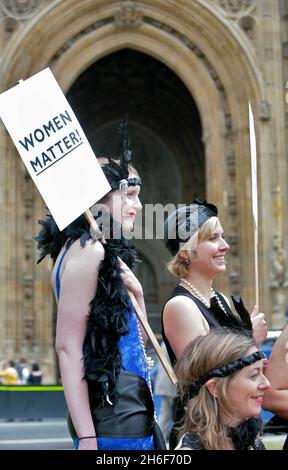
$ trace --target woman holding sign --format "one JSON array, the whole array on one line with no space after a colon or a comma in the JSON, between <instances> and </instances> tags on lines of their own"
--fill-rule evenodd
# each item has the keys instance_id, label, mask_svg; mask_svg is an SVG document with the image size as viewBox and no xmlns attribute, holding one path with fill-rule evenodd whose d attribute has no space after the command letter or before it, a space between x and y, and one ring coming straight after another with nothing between
<instances>
[{"instance_id":1,"label":"woman holding sign","mask_svg":"<svg viewBox=\"0 0 288 470\"><path fill-rule=\"evenodd\" d=\"M44 258L48 253L55 261L52 278L53 287L58 304L56 343L65 395L69 410L75 447L81 450L151 450L164 447L154 419L154 408L143 337L127 288L132 291L144 313L145 309L142 286L131 270L136 260L135 253L125 235L132 230L136 214L142 208L139 198L141 183L138 173L130 164L131 153L128 149L126 123L122 125L124 148L120 160L100 159L101 167L113 190L102 200L96 216L99 226L107 241L92 240L87 222L83 215L60 233L51 217L41 223L43 227L37 239Z\"/></svg>"}]
</instances>

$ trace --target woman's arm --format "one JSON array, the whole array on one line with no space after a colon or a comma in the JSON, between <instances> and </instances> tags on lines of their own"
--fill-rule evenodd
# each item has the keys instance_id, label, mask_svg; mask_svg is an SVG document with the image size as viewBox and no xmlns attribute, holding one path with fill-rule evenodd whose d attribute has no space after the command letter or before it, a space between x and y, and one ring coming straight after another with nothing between
<instances>
[{"instance_id":1,"label":"woman's arm","mask_svg":"<svg viewBox=\"0 0 288 470\"><path fill-rule=\"evenodd\" d=\"M179 358L188 344L190 342L200 335L206 335L209 331L209 325L196 305L193 301L184 296L176 296L169 300L166 305L163 312L163 321L165 334L177 359Z\"/></svg>"},{"instance_id":2,"label":"woman's arm","mask_svg":"<svg viewBox=\"0 0 288 470\"><path fill-rule=\"evenodd\" d=\"M125 262L118 257L119 265L122 271L121 277L126 288L132 292L141 310L141 311L147 321L147 316L145 303L142 285L131 270L126 264ZM147 335L143 328L141 324L140 324L142 336L144 341L148 340L147 339Z\"/></svg>"},{"instance_id":3,"label":"woman's arm","mask_svg":"<svg viewBox=\"0 0 288 470\"><path fill-rule=\"evenodd\" d=\"M259 306L255 305L252 313L251 314L251 319L253 331L253 337L257 345L259 345L266 339L267 333L267 327L265 319L265 314L261 312L259 312Z\"/></svg>"},{"instance_id":4,"label":"woman's arm","mask_svg":"<svg viewBox=\"0 0 288 470\"><path fill-rule=\"evenodd\" d=\"M264 397L263 408L272 412L278 416L288 420L288 390L280 390L272 387L266 391L265 390Z\"/></svg>"},{"instance_id":5,"label":"woman's arm","mask_svg":"<svg viewBox=\"0 0 288 470\"><path fill-rule=\"evenodd\" d=\"M88 389L84 376L83 359L83 345L86 333L89 304L94 297L97 286L99 267L104 254L104 249L99 242L93 243L89 240L83 249L77 241L69 250L61 278L61 291L59 300L56 333L56 350L59 358L59 362L66 401L73 424L78 437L95 436L95 431L89 406ZM96 438L80 440L78 450L97 449Z\"/></svg>"},{"instance_id":6,"label":"woman's arm","mask_svg":"<svg viewBox=\"0 0 288 470\"><path fill-rule=\"evenodd\" d=\"M271 385L271 388L266 391L265 390L263 407L272 412L285 419L288 419L288 327L287 325L277 340L274 345L269 359L265 374Z\"/></svg>"}]
</instances>

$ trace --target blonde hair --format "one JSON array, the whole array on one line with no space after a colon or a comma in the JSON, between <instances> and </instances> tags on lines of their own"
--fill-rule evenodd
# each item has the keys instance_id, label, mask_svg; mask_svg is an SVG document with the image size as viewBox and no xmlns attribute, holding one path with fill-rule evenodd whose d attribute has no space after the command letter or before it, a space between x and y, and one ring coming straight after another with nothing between
<instances>
[{"instance_id":1,"label":"blonde hair","mask_svg":"<svg viewBox=\"0 0 288 470\"><path fill-rule=\"evenodd\" d=\"M217 224L219 221L218 217L211 217L200 227L198 231L194 233L186 243L179 249L177 254L167 263L167 267L170 272L176 276L185 276L190 268L185 265L186 258L180 255L180 250L184 250L187 251L189 261L192 262L196 259L197 256L196 251L198 244L208 239L215 231Z\"/></svg>"},{"instance_id":2,"label":"blonde hair","mask_svg":"<svg viewBox=\"0 0 288 470\"><path fill-rule=\"evenodd\" d=\"M179 383L180 395L184 401L189 397L189 386L202 376L211 370L222 366L246 356L250 349L256 346L253 338L242 333L227 332L227 329L212 329L206 336L199 336L187 346L176 365L175 370ZM233 375L222 378L217 378L219 385L217 399L213 396L205 385L201 387L197 395L187 401L187 409L185 415L185 422L179 429L179 436L191 431L196 432L204 446L208 450L219 450L224 449L228 439L226 426L221 423L220 414L220 410L227 415L232 415L236 412L230 405L228 393L228 386Z\"/></svg>"}]
</instances>

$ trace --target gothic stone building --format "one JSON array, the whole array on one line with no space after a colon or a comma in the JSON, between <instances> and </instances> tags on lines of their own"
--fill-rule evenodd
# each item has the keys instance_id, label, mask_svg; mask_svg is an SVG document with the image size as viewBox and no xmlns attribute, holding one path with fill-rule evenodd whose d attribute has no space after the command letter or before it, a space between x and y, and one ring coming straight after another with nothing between
<instances>
[{"instance_id":1,"label":"gothic stone building","mask_svg":"<svg viewBox=\"0 0 288 470\"><path fill-rule=\"evenodd\" d=\"M145 183L142 194L143 203L188 203L196 196L204 196L218 205L221 219L231 247L227 272L218 282L218 287L227 293L241 293L249 310L253 307L255 297L253 225L251 203L251 181L248 112L249 99L254 111L258 153L259 222L259 281L261 309L267 313L270 327L282 328L288 304L287 249L288 219L287 212L288 66L288 0L1 0L0 5L0 26L1 92L49 66L73 108L96 154L114 154L114 138L120 117L127 111L130 116L130 129L136 163ZM0 357L17 358L24 356L30 361L37 359L41 363L47 382L56 380L56 363L54 351L55 306L50 285L51 265L49 260L36 266L37 252L33 237L38 231L38 222L46 213L45 205L27 172L9 136L1 122L0 127L0 218L1 222L0 263ZM165 268L168 254L161 240L148 239L135 241L143 262L137 271L144 285L150 321L155 331L159 333L159 314L162 304L174 282Z\"/></svg>"}]
</instances>

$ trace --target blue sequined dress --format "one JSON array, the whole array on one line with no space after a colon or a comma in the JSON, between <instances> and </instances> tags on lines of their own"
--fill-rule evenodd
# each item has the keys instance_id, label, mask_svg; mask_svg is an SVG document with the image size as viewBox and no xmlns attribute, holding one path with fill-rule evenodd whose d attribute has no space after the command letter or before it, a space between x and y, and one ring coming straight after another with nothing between
<instances>
[{"instance_id":1,"label":"blue sequined dress","mask_svg":"<svg viewBox=\"0 0 288 470\"><path fill-rule=\"evenodd\" d=\"M137 317L132 305L130 306L131 312L127 313L129 323L129 333L121 338L119 342L119 346L122 357L122 369L131 372L144 378L149 386L150 380L147 365L140 339L137 323ZM122 438L110 437L102 437L97 439L98 446L99 450L154 450L154 444L153 435L149 435L151 436ZM75 442L77 447L78 442Z\"/></svg>"},{"instance_id":2,"label":"blue sequined dress","mask_svg":"<svg viewBox=\"0 0 288 470\"><path fill-rule=\"evenodd\" d=\"M129 327L129 331L127 335L121 337L119 343L119 347L122 359L122 369L143 377L151 390L148 368L142 345L140 339L137 318L132 302L130 302L129 310L127 313L127 320ZM151 436L122 438L110 437L105 437L97 438L98 450L154 450L154 442L153 435L149 435ZM58 299L60 295L60 269L65 256L72 243L68 243L61 257L56 273L56 288ZM74 438L74 446L77 450L79 444L79 440Z\"/></svg>"}]
</instances>

